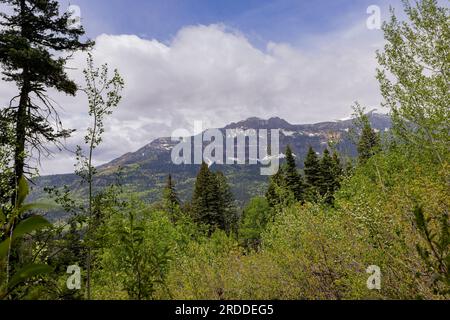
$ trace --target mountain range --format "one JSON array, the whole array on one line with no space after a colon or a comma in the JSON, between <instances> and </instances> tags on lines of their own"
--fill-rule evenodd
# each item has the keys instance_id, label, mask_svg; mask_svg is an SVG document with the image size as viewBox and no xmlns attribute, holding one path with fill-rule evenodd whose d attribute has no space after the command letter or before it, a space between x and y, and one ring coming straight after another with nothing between
<instances>
[{"instance_id":1,"label":"mountain range","mask_svg":"<svg viewBox=\"0 0 450 320\"><path fill-rule=\"evenodd\" d=\"M190 199L195 181L200 165L188 164L177 165L173 164L171 157L172 150L177 143L167 136L155 140L136 151L125 154L118 158L97 168L97 175L95 179L95 189L103 188L119 180L122 185L129 191L136 193L142 198L149 202L159 200L168 174L172 175L174 181L181 200L185 201ZM254 117L246 120L230 124L220 130L225 137L226 129L280 129L280 159L286 147L290 145L295 155L299 167L303 167L303 161L311 145L320 154L329 146L330 141L334 141L334 147L343 157L356 157L356 148L350 136L354 125L352 119L312 124L293 124L277 117L266 120ZM260 175L260 165L222 165L212 164L210 169L222 171L228 179L237 202L242 205L253 196L264 194L267 187L268 177ZM61 187L66 185L78 196L82 198L86 196L87 192L86 187L80 183L80 178L74 174L42 176L36 179L32 194L34 198L41 198L45 197L44 187ZM391 127L391 121L389 116L373 111L367 114L373 128L378 131L388 131Z\"/></svg>"}]
</instances>

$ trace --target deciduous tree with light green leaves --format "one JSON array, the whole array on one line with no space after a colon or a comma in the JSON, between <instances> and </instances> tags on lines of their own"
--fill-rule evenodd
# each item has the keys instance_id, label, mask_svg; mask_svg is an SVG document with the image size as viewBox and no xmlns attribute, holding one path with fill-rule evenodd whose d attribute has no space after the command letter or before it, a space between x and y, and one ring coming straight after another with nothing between
<instances>
[{"instance_id":1,"label":"deciduous tree with light green leaves","mask_svg":"<svg viewBox=\"0 0 450 320\"><path fill-rule=\"evenodd\" d=\"M86 87L82 90L87 94L89 109L89 115L92 119L91 127L87 128L87 133L85 137L85 143L87 147L87 153L84 152L80 145L77 148L76 154L78 162L78 167L76 172L88 186L87 226L88 230L86 239L88 242L94 226L94 221L93 210L95 197L93 180L96 173L96 169L93 165L94 155L94 150L101 144L104 131L104 121L107 116L111 115L113 111L119 104L121 100L121 92L124 87L124 81L116 69L111 77L109 74L108 64L104 64L99 68L95 67L92 55L89 52L87 60L87 67L83 72L85 77ZM87 258L87 298L90 299L91 293L91 270L92 256L91 247L89 244Z\"/></svg>"},{"instance_id":2,"label":"deciduous tree with light green leaves","mask_svg":"<svg viewBox=\"0 0 450 320\"><path fill-rule=\"evenodd\" d=\"M391 19L383 27L386 43L383 51L378 52L377 56L379 64L377 75L381 88L381 93L384 99L384 105L390 109L394 124L394 129L398 136L406 142L432 154L436 161L443 166L449 153L450 137L450 110L449 106L450 96L449 84L450 80L450 37L449 6L439 6L437 0L421 0L412 5L411 1L403 0L404 10L407 16L408 20L400 20L391 8Z\"/></svg>"}]
</instances>

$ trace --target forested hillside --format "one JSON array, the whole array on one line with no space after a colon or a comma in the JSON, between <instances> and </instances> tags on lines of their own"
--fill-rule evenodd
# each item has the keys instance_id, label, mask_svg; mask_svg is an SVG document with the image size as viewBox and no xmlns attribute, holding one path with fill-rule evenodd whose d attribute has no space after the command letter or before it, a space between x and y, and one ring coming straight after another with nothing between
<instances>
[{"instance_id":1,"label":"forested hillside","mask_svg":"<svg viewBox=\"0 0 450 320\"><path fill-rule=\"evenodd\" d=\"M170 163L170 145L167 138L159 139L139 150L99 167L92 166L98 149L107 133L104 123L121 106L123 89L128 85L117 70L108 65L97 66L90 50L94 44L83 40L84 29L67 27L68 14L61 15L55 0L3 0L15 9L0 16L0 61L5 81L15 82L20 92L0 112L0 299L84 300L217 299L312 299L424 299L441 300L450 298L450 166L449 109L450 33L449 7L440 6L436 0L404 1L402 15L398 9L383 26L385 45L383 50L376 53L378 64L376 76L389 117L371 113L355 102L353 120L311 125L294 125L277 117L266 122L255 117L226 128L282 128L281 142L282 164L275 176L258 176L258 166L227 167L218 165L176 166ZM69 94L85 94L88 102L85 110L92 120L84 139L85 146L76 148L77 162L73 175L34 178L29 152L60 141L72 133L60 125L51 95L55 90ZM65 66L72 53L81 50L89 51L84 72L85 82L81 86L68 78ZM380 271L381 283L370 280L374 269ZM49 212L62 212L64 219L47 216ZM30 198L31 187L40 193Z\"/></svg>"}]
</instances>

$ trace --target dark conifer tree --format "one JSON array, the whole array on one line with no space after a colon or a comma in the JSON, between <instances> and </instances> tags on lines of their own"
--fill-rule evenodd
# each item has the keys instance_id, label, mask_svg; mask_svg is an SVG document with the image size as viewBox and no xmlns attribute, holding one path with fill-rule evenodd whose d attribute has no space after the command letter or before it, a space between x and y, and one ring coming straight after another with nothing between
<instances>
[{"instance_id":1,"label":"dark conifer tree","mask_svg":"<svg viewBox=\"0 0 450 320\"><path fill-rule=\"evenodd\" d=\"M304 163L304 167L306 188L306 196L307 200L312 201L317 200L317 195L320 191L321 175L321 171L320 162L318 157L314 149L310 147Z\"/></svg>"},{"instance_id":2,"label":"dark conifer tree","mask_svg":"<svg viewBox=\"0 0 450 320\"><path fill-rule=\"evenodd\" d=\"M217 172L216 177L218 185L219 197L219 206L218 223L218 227L224 230L228 233L237 232L237 227L238 221L237 210L234 201L234 197L232 193L229 185L225 176L222 172Z\"/></svg>"},{"instance_id":3,"label":"dark conifer tree","mask_svg":"<svg viewBox=\"0 0 450 320\"><path fill-rule=\"evenodd\" d=\"M339 156L337 152L335 152L337 151L333 152L333 175L335 179L334 180L334 186L333 190L335 191L339 189L340 188L342 179L344 174L344 170Z\"/></svg>"},{"instance_id":4,"label":"dark conifer tree","mask_svg":"<svg viewBox=\"0 0 450 320\"><path fill-rule=\"evenodd\" d=\"M357 151L358 149L358 158L359 162L363 164L374 155L379 151L380 145L380 141L379 136L372 128L369 121L367 115L362 115L362 123L363 125L360 138L358 142Z\"/></svg>"},{"instance_id":5,"label":"dark conifer tree","mask_svg":"<svg viewBox=\"0 0 450 320\"><path fill-rule=\"evenodd\" d=\"M219 188L216 175L210 171L207 164L203 163L198 174L196 179L192 201L192 213L194 221L205 224L209 226L210 233L216 228L220 226L223 222L220 213L220 203L221 201L219 192Z\"/></svg>"},{"instance_id":6,"label":"dark conifer tree","mask_svg":"<svg viewBox=\"0 0 450 320\"><path fill-rule=\"evenodd\" d=\"M286 164L283 173L284 178L285 182L285 186L293 193L296 200L302 202L304 199L304 186L302 177L298 171L293 153L290 147L291 146L287 146L286 151Z\"/></svg>"},{"instance_id":7,"label":"dark conifer tree","mask_svg":"<svg viewBox=\"0 0 450 320\"><path fill-rule=\"evenodd\" d=\"M283 168L281 167L276 174L270 177L269 180L269 185L265 195L270 207L274 208L275 207L281 203L281 200L277 191L279 187L283 187Z\"/></svg>"},{"instance_id":8,"label":"dark conifer tree","mask_svg":"<svg viewBox=\"0 0 450 320\"><path fill-rule=\"evenodd\" d=\"M329 153L328 149L325 149L322 158L320 162L320 178L319 191L321 196L325 197L325 201L330 204L334 201L333 195L335 190L335 184L336 180L335 173L335 165L333 159Z\"/></svg>"},{"instance_id":9,"label":"dark conifer tree","mask_svg":"<svg viewBox=\"0 0 450 320\"><path fill-rule=\"evenodd\" d=\"M194 220L198 221L202 221L210 215L211 211L209 197L210 199L210 187L212 179L210 171L206 163L202 163L200 170L196 178L192 200L192 204L193 216Z\"/></svg>"},{"instance_id":10,"label":"dark conifer tree","mask_svg":"<svg viewBox=\"0 0 450 320\"><path fill-rule=\"evenodd\" d=\"M163 205L165 209L169 214L173 223L176 221L176 214L178 210L180 207L180 203L171 174L169 174L166 185L163 191Z\"/></svg>"},{"instance_id":11,"label":"dark conifer tree","mask_svg":"<svg viewBox=\"0 0 450 320\"><path fill-rule=\"evenodd\" d=\"M77 88L76 84L67 77L65 65L72 52L89 48L93 43L79 41L84 34L83 27L70 27L70 13L59 15L59 2L54 0L0 0L0 3L12 9L10 14L5 12L0 15L0 63L3 68L4 79L16 83L20 92L11 101L10 106L2 111L2 117L7 119L14 124L15 137L14 146L14 186L26 170L26 152L28 147L43 151L43 144L49 142L56 142L61 138L69 136L71 130L64 130L61 125L52 100L47 94L49 88L71 95L75 95ZM52 124L51 119L55 120Z\"/></svg>"}]
</instances>

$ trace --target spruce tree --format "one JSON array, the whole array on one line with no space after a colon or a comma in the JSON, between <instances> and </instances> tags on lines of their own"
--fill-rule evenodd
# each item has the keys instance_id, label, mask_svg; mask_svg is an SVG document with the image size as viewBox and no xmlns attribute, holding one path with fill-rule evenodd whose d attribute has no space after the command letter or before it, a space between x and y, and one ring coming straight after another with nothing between
<instances>
[{"instance_id":1,"label":"spruce tree","mask_svg":"<svg viewBox=\"0 0 450 320\"><path fill-rule=\"evenodd\" d=\"M194 221L198 223L202 223L208 226L210 233L221 224L219 213L220 203L220 199L217 179L214 173L211 172L207 164L203 163L197 176L192 199L192 213Z\"/></svg>"},{"instance_id":2,"label":"spruce tree","mask_svg":"<svg viewBox=\"0 0 450 320\"><path fill-rule=\"evenodd\" d=\"M341 181L343 177L344 171L340 158L337 152L335 152L337 151L333 152L333 169L334 183L333 190L335 191L339 189L341 185Z\"/></svg>"},{"instance_id":3,"label":"spruce tree","mask_svg":"<svg viewBox=\"0 0 450 320\"><path fill-rule=\"evenodd\" d=\"M363 125L357 149L358 151L358 158L359 162L363 164L374 155L379 151L380 145L380 140L378 135L372 128L369 121L367 115L363 115L361 120Z\"/></svg>"},{"instance_id":4,"label":"spruce tree","mask_svg":"<svg viewBox=\"0 0 450 320\"><path fill-rule=\"evenodd\" d=\"M192 199L191 210L194 221L208 226L210 235L217 228L221 229L229 233L236 232L238 220L237 211L234 202L234 198L226 178L222 172L215 173L210 171L207 164L203 163L197 176L195 184L194 193Z\"/></svg>"},{"instance_id":5,"label":"spruce tree","mask_svg":"<svg viewBox=\"0 0 450 320\"><path fill-rule=\"evenodd\" d=\"M80 38L85 34L82 27L74 28L69 25L70 13L59 15L59 2L54 0L0 0L0 4L4 5L12 9L10 14L3 12L0 16L0 63L3 69L4 80L16 83L19 89L17 96L11 100L10 106L2 111L2 117L7 119L14 124L15 137L14 146L14 186L26 170L26 152L28 147L37 149L38 151L45 150L43 144L49 142L57 143L60 138L68 137L72 131L63 129L60 122L51 98L46 94L49 88L70 95L75 95L77 88L76 83L69 79L66 73L65 64L74 51L88 49L92 45L91 41L81 42ZM52 124L51 119L57 120Z\"/></svg>"},{"instance_id":6,"label":"spruce tree","mask_svg":"<svg viewBox=\"0 0 450 320\"><path fill-rule=\"evenodd\" d=\"M333 196L335 189L335 184L336 180L335 173L335 165L333 160L328 149L325 149L322 158L320 162L320 176L319 191L321 196L325 197L326 203L331 204L333 201Z\"/></svg>"},{"instance_id":7,"label":"spruce tree","mask_svg":"<svg viewBox=\"0 0 450 320\"><path fill-rule=\"evenodd\" d=\"M166 185L163 191L163 204L164 208L169 214L172 221L173 222L177 221L176 220L176 215L177 211L180 207L180 203L171 174L169 174L168 177Z\"/></svg>"},{"instance_id":8,"label":"spruce tree","mask_svg":"<svg viewBox=\"0 0 450 320\"><path fill-rule=\"evenodd\" d=\"M304 163L304 167L306 187L306 196L307 200L312 201L317 201L317 195L320 191L321 175L320 161L314 149L310 147Z\"/></svg>"},{"instance_id":9,"label":"spruce tree","mask_svg":"<svg viewBox=\"0 0 450 320\"><path fill-rule=\"evenodd\" d=\"M234 198L229 185L225 176L222 172L216 172L216 179L218 184L219 200L219 210L218 219L217 223L218 227L224 230L228 233L237 232L238 217L236 207L234 202Z\"/></svg>"},{"instance_id":10,"label":"spruce tree","mask_svg":"<svg viewBox=\"0 0 450 320\"><path fill-rule=\"evenodd\" d=\"M278 190L283 184L282 178L283 174L282 175L283 168L281 167L276 174L270 177L269 180L269 185L267 190L265 196L271 208L272 207L273 208L277 206L281 203L281 200L278 193Z\"/></svg>"},{"instance_id":11,"label":"spruce tree","mask_svg":"<svg viewBox=\"0 0 450 320\"><path fill-rule=\"evenodd\" d=\"M293 193L296 200L302 202L304 199L304 188L303 184L302 177L297 170L295 159L290 146L287 146L286 151L286 164L283 173L284 178L285 182L285 186Z\"/></svg>"},{"instance_id":12,"label":"spruce tree","mask_svg":"<svg viewBox=\"0 0 450 320\"><path fill-rule=\"evenodd\" d=\"M208 215L210 211L210 207L208 199L209 186L211 183L211 174L208 167L206 163L202 163L198 174L197 174L192 201L193 216L194 220L199 221L204 219Z\"/></svg>"}]
</instances>

